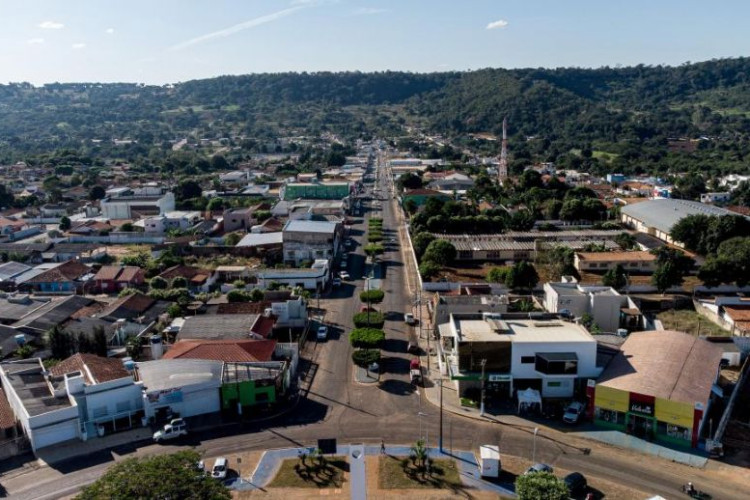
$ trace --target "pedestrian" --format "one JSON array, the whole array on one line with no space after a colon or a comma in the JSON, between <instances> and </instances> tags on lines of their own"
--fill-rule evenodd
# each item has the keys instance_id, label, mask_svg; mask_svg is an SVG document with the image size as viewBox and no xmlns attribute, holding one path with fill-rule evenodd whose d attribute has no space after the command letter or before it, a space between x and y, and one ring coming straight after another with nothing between
<instances>
[{"instance_id":1,"label":"pedestrian","mask_svg":"<svg viewBox=\"0 0 750 500\"><path fill-rule=\"evenodd\" d=\"M386 454L386 449L384 440L381 439L381 442L380 453L384 455Z\"/></svg>"}]
</instances>

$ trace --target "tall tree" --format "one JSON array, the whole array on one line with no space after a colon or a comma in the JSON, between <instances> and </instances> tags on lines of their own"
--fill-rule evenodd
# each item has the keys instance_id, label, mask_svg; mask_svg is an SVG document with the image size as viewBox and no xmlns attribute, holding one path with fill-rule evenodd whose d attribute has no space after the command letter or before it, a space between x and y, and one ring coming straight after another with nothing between
<instances>
[{"instance_id":1,"label":"tall tree","mask_svg":"<svg viewBox=\"0 0 750 500\"><path fill-rule=\"evenodd\" d=\"M200 456L196 451L186 450L171 454L140 458L129 458L117 463L107 470L100 478L90 485L83 488L82 492L75 498L79 500L103 500L107 499L118 500L151 498L163 500L170 499L199 500L231 500L231 493L222 483L201 472L197 467Z\"/></svg>"},{"instance_id":2,"label":"tall tree","mask_svg":"<svg viewBox=\"0 0 750 500\"><path fill-rule=\"evenodd\" d=\"M615 268L609 270L603 275L602 280L603 285L611 287L617 290L621 290L626 286L627 282L627 274L624 269L622 265L618 264Z\"/></svg>"},{"instance_id":3,"label":"tall tree","mask_svg":"<svg viewBox=\"0 0 750 500\"><path fill-rule=\"evenodd\" d=\"M423 261L429 261L441 266L445 266L452 262L456 257L457 253L455 248L448 240L435 240L428 245L422 257Z\"/></svg>"},{"instance_id":4,"label":"tall tree","mask_svg":"<svg viewBox=\"0 0 750 500\"><path fill-rule=\"evenodd\" d=\"M517 289L531 291L537 284L539 280L537 272L533 265L526 261L521 261L512 266L506 277L506 284L509 288L519 290Z\"/></svg>"}]
</instances>

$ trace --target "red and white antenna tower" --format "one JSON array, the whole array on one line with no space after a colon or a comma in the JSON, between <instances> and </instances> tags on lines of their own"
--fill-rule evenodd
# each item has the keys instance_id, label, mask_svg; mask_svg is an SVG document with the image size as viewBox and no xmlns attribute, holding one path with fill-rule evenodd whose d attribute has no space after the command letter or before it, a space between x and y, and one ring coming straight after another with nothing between
<instances>
[{"instance_id":1,"label":"red and white antenna tower","mask_svg":"<svg viewBox=\"0 0 750 500\"><path fill-rule=\"evenodd\" d=\"M508 177L507 152L507 116L503 120L503 124L501 149L501 153L498 168L498 183L502 184L504 180Z\"/></svg>"}]
</instances>

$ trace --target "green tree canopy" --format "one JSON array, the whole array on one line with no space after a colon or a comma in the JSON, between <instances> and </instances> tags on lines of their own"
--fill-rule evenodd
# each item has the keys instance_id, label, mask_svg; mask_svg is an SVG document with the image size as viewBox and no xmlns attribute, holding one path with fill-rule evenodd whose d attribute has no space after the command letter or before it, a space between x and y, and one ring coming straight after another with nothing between
<instances>
[{"instance_id":1,"label":"green tree canopy","mask_svg":"<svg viewBox=\"0 0 750 500\"><path fill-rule=\"evenodd\" d=\"M515 484L515 492L520 500L568 500L569 496L569 491L563 480L548 472L538 472L536 473L517 476Z\"/></svg>"},{"instance_id":2,"label":"green tree canopy","mask_svg":"<svg viewBox=\"0 0 750 500\"><path fill-rule=\"evenodd\" d=\"M441 266L445 266L451 263L456 257L457 253L455 248L448 240L435 240L428 245L422 257L424 261L429 261Z\"/></svg>"},{"instance_id":3,"label":"green tree canopy","mask_svg":"<svg viewBox=\"0 0 750 500\"><path fill-rule=\"evenodd\" d=\"M603 285L611 287L615 289L615 290L619 290L625 287L627 283L627 274L624 269L622 265L618 264L614 269L610 269L603 275L602 280Z\"/></svg>"},{"instance_id":4,"label":"green tree canopy","mask_svg":"<svg viewBox=\"0 0 750 500\"><path fill-rule=\"evenodd\" d=\"M59 226L60 230L65 231L70 229L71 227L71 220L67 216L63 216L60 220Z\"/></svg>"},{"instance_id":5,"label":"green tree canopy","mask_svg":"<svg viewBox=\"0 0 750 500\"><path fill-rule=\"evenodd\" d=\"M174 453L143 458L128 458L112 466L97 481L83 488L82 492L75 498L79 500L120 500L143 499L168 500L178 499L191 500L231 500L231 494L223 484L198 470L197 466L200 456L195 450L185 450Z\"/></svg>"},{"instance_id":6,"label":"green tree canopy","mask_svg":"<svg viewBox=\"0 0 750 500\"><path fill-rule=\"evenodd\" d=\"M165 290L169 287L169 283L166 279L159 276L155 276L150 280L149 285L151 289L156 290Z\"/></svg>"},{"instance_id":7,"label":"green tree canopy","mask_svg":"<svg viewBox=\"0 0 750 500\"><path fill-rule=\"evenodd\" d=\"M535 287L539 280L537 272L533 265L526 261L521 261L512 266L506 277L506 285L512 289L518 289L531 290Z\"/></svg>"}]
</instances>

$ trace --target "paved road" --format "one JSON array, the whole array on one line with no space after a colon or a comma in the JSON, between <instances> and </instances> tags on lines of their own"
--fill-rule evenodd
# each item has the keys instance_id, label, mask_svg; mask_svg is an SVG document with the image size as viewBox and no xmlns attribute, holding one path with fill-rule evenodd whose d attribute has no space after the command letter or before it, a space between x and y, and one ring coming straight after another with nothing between
<instances>
[{"instance_id":1,"label":"paved road","mask_svg":"<svg viewBox=\"0 0 750 500\"><path fill-rule=\"evenodd\" d=\"M408 357L404 351L412 331L404 325L402 313L410 309L410 297L405 291L405 269L400 252L390 251L384 255L386 300L380 308L388 313L385 373L379 386L363 386L354 383L347 335L352 327L351 318L360 306L357 295L363 288L364 256L361 245L366 225L361 221L353 227L353 236L359 242L350 259L350 273L353 279L321 300L321 307L326 309L324 320L332 326L329 341L318 343L311 341L305 351L312 364L309 372L312 382L308 393L295 411L284 417L261 424L236 425L192 435L189 442L180 444L196 446L208 456L213 456L250 450L313 445L318 438L336 437L343 444L362 441L378 444L381 438L390 444L408 444L425 435L435 447L438 428L438 410L423 399L408 380ZM700 470L579 439L553 430L544 430L536 440L536 459L564 469L575 470L668 498L680 498L679 486L690 480L717 498L747 498L748 476L718 469L713 465L707 470ZM162 453L178 449L179 445L156 446L150 443L137 444L71 461L61 466L6 472L0 479L3 488L16 499L53 499L72 494L82 486L94 480L115 460L123 456ZM533 435L527 427L485 423L449 415L445 421L445 448L472 450L484 443L499 443L503 454L531 458ZM386 229L394 229L395 205L385 202L383 208Z\"/></svg>"}]
</instances>

